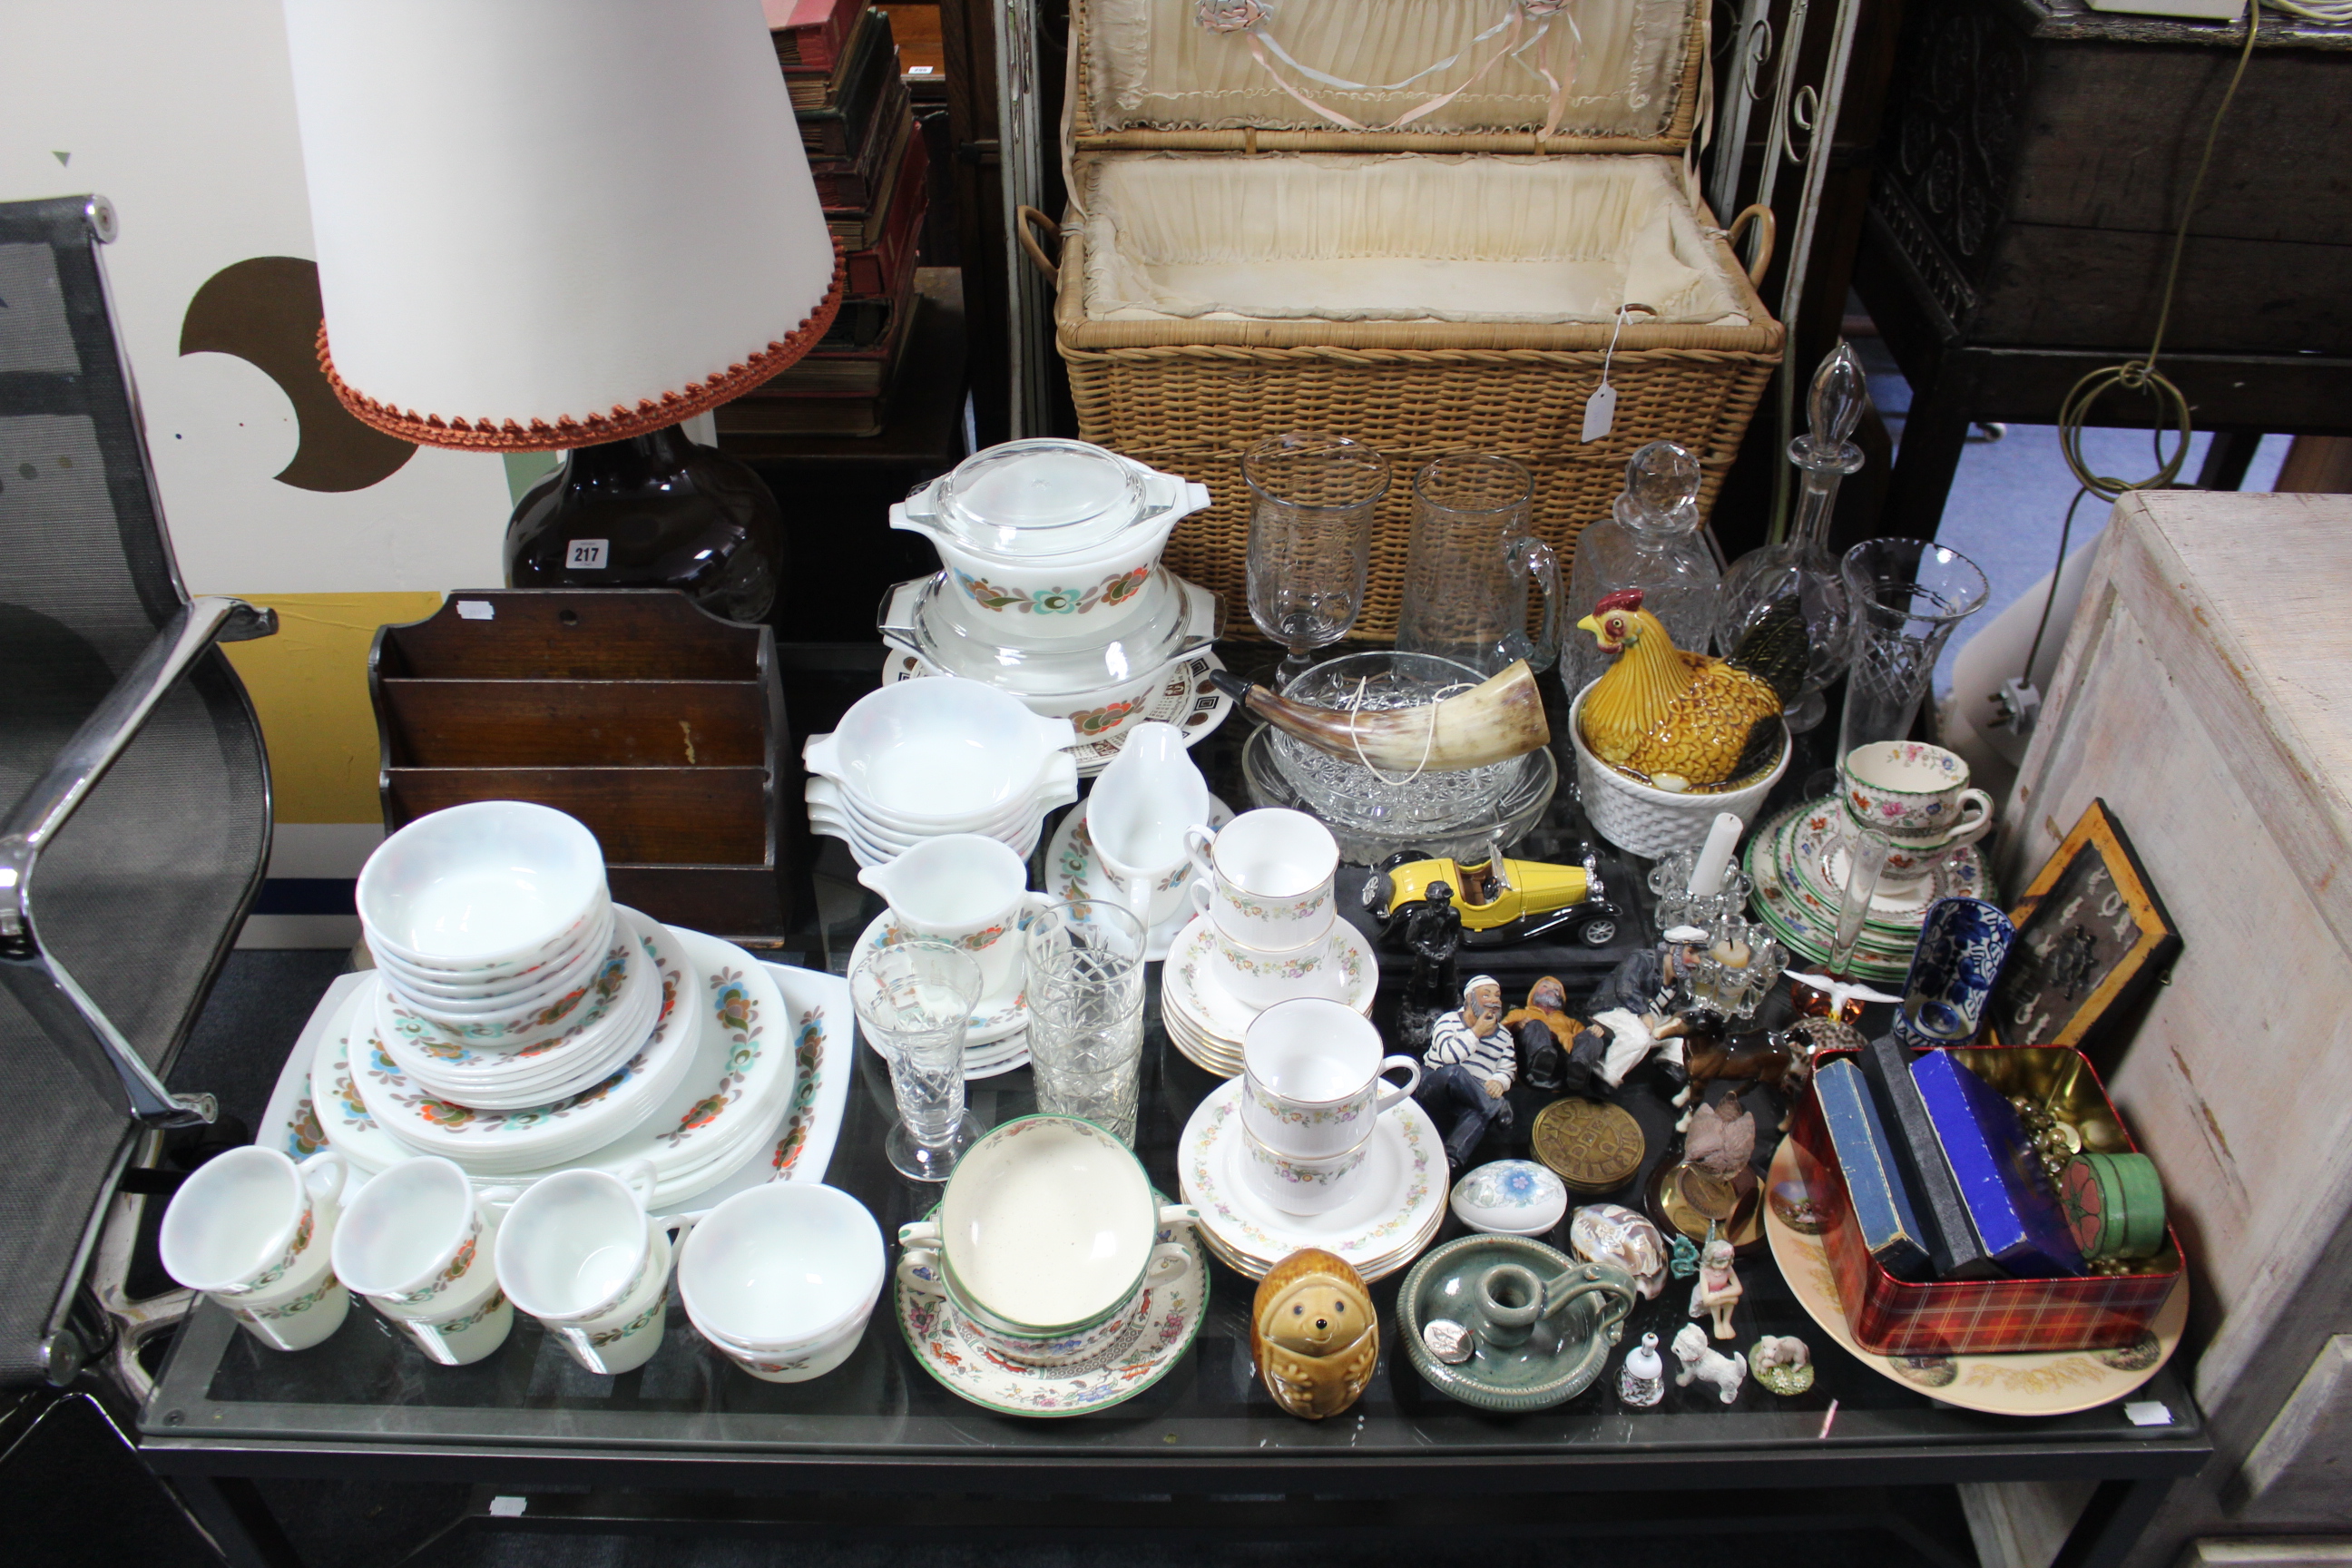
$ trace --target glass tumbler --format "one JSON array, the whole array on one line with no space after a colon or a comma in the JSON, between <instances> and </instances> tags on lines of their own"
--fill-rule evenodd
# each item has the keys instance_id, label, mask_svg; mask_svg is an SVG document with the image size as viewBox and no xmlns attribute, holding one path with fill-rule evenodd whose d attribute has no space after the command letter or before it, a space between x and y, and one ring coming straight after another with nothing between
<instances>
[{"instance_id":1,"label":"glass tumbler","mask_svg":"<svg viewBox=\"0 0 2352 1568\"><path fill-rule=\"evenodd\" d=\"M1533 480L1527 468L1506 457L1468 454L1443 457L1425 467L1415 479L1410 538L1395 647L1454 659L1490 677L1520 658L1538 670L1550 667L1559 653L1562 594L1557 559L1551 548L1530 535ZM1530 639L1527 593L1531 580L1543 595L1540 631Z\"/></svg>"},{"instance_id":2,"label":"glass tumbler","mask_svg":"<svg viewBox=\"0 0 2352 1568\"><path fill-rule=\"evenodd\" d=\"M1039 1110L1087 1119L1132 1147L1137 1125L1146 971L1144 927L1132 911L1108 900L1050 902L1033 913L1023 942L1029 1044Z\"/></svg>"},{"instance_id":3,"label":"glass tumbler","mask_svg":"<svg viewBox=\"0 0 2352 1568\"><path fill-rule=\"evenodd\" d=\"M1373 511L1391 484L1390 464L1377 450L1348 437L1317 433L1286 433L1260 442L1243 456L1243 470L1253 505L1247 547L1247 594L1252 618L1261 632L1287 649L1274 683L1278 690L1307 668L1311 652L1345 636L1360 616L1367 585Z\"/></svg>"},{"instance_id":4,"label":"glass tumbler","mask_svg":"<svg viewBox=\"0 0 2352 1568\"><path fill-rule=\"evenodd\" d=\"M919 1180L944 1181L982 1131L965 1106L964 1036L983 988L981 968L971 954L942 940L917 938L871 952L856 965L849 977L852 1003L860 1026L888 1063L899 1121L886 1138L885 1152L896 1170Z\"/></svg>"},{"instance_id":5,"label":"glass tumbler","mask_svg":"<svg viewBox=\"0 0 2352 1568\"><path fill-rule=\"evenodd\" d=\"M1847 551L1841 564L1853 615L1853 649L1837 758L1873 742L1906 739L1939 656L1957 624L1983 607L1989 590L1983 572L1958 552L1927 540L1890 538L1865 541Z\"/></svg>"}]
</instances>

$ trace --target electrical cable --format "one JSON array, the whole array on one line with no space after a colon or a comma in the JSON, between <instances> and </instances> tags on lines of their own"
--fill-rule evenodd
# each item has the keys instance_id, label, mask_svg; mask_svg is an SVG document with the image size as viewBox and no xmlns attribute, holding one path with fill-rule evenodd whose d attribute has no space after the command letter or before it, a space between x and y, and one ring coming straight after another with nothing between
<instances>
[{"instance_id":1,"label":"electrical cable","mask_svg":"<svg viewBox=\"0 0 2352 1568\"><path fill-rule=\"evenodd\" d=\"M2300 18L2327 24L2352 24L2352 0L2261 0L2274 11Z\"/></svg>"},{"instance_id":2,"label":"electrical cable","mask_svg":"<svg viewBox=\"0 0 2352 1568\"><path fill-rule=\"evenodd\" d=\"M2245 35L2238 62L2209 129L2168 263L2157 326L2146 357L2087 374L2070 390L2060 413L2061 452L2080 487L2066 510L2048 592L2019 682L2028 688L2060 589L2075 514L2086 494L2111 500L2128 490L2168 487L2176 479L2186 458L2193 431L2189 406L2176 384L2156 368L2167 328L2186 241L2221 127L2252 58L2259 23L2260 4L2247 5ZM2136 482L2094 474L2082 456L2081 442L2084 418L2097 398L2116 386L2148 393L2175 414L2179 440L2168 460L2161 450L2165 424L2161 416L2150 431L2153 457L2159 466L2157 473ZM2320 21L2352 21L2352 0L2260 0L2274 9Z\"/></svg>"},{"instance_id":3,"label":"electrical cable","mask_svg":"<svg viewBox=\"0 0 2352 1568\"><path fill-rule=\"evenodd\" d=\"M2148 352L2143 358L2086 374L2074 385L2062 405L2059 421L2062 455L2083 488L2111 500L2127 490L2168 487L2176 479L2186 458L2193 433L2191 410L2177 385L2157 369L2173 301L2186 241L2221 127L2250 62L2258 30L2259 5L2248 4L2243 47L2222 99L2212 118L2189 192L2166 271L2157 325ZM2149 393L2159 404L2159 430L2168 408L2176 420L2179 439L2170 458L2150 477L2135 482L2096 474L2089 468L2081 449L2082 430L2091 406L2107 391L2116 387ZM2352 5L2352 0L2317 0L2318 4Z\"/></svg>"}]
</instances>

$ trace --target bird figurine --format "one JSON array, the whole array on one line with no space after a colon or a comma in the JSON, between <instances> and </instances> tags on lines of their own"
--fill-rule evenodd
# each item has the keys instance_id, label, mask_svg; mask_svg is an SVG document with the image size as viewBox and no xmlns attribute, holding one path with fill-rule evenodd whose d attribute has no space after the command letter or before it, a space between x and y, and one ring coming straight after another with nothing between
<instances>
[{"instance_id":1,"label":"bird figurine","mask_svg":"<svg viewBox=\"0 0 2352 1568\"><path fill-rule=\"evenodd\" d=\"M1270 1394L1285 1412L1308 1419L1321 1419L1347 1410L1368 1386L1379 1359L1380 1341L1376 1312L1364 1280L1348 1262L1329 1252L1308 1248L1292 1254L1275 1266L1258 1285L1253 1302L1250 1342L1253 1363Z\"/></svg>"},{"instance_id":2,"label":"bird figurine","mask_svg":"<svg viewBox=\"0 0 2352 1568\"><path fill-rule=\"evenodd\" d=\"M1676 648L1660 619L1643 608L1641 589L1607 594L1578 627L1593 635L1601 652L1618 656L1585 695L1578 718L1584 742L1600 761L1654 787L1675 792L1709 790L1735 782L1771 763L1785 742L1780 712L1802 683L1808 649L1801 618L1790 602L1759 620L1731 654L1722 658Z\"/></svg>"}]
</instances>

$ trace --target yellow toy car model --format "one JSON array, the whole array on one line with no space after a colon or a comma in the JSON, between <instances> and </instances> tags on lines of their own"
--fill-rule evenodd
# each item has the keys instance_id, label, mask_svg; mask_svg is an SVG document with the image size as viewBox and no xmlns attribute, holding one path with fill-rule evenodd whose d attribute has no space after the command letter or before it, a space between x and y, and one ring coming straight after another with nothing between
<instances>
[{"instance_id":1,"label":"yellow toy car model","mask_svg":"<svg viewBox=\"0 0 2352 1568\"><path fill-rule=\"evenodd\" d=\"M1432 883L1444 883L1462 919L1464 945L1475 948L1505 945L1570 928L1571 941L1591 947L1605 947L1615 942L1622 913L1604 897L1596 856L1589 848L1577 867L1503 858L1499 844L1491 844L1486 859L1466 864L1449 858L1411 858L1402 853L1383 863L1365 880L1362 897L1366 910L1386 928L1393 925L1424 900Z\"/></svg>"}]
</instances>

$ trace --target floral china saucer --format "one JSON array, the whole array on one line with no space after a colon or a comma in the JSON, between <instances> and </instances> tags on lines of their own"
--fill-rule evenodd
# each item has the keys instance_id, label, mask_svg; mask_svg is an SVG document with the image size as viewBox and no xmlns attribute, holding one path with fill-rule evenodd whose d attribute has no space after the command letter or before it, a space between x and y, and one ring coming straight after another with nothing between
<instances>
[{"instance_id":1,"label":"floral china saucer","mask_svg":"<svg viewBox=\"0 0 2352 1568\"><path fill-rule=\"evenodd\" d=\"M1783 1140L1768 1175L1765 1227L1774 1260L1797 1300L1824 1333L1867 1368L1913 1391L1961 1409L2002 1415L2042 1416L2076 1413L2117 1400L2142 1386L2168 1362L2179 1346L2188 1314L2189 1283L2183 1277L2148 1330L2134 1343L2112 1349L1996 1354L1884 1356L1862 1349L1852 1336L1822 1236L1801 1232L1782 1211L1781 1191L1803 1191L1792 1140Z\"/></svg>"},{"instance_id":2,"label":"floral china saucer","mask_svg":"<svg viewBox=\"0 0 2352 1568\"><path fill-rule=\"evenodd\" d=\"M1195 915L1173 942L1161 974L1163 1008L1172 1002L1208 1039L1237 1047L1259 1010L1246 1006L1230 994L1216 978L1213 938L1208 915ZM1345 919L1335 919L1328 939L1339 973L1345 982L1345 994L1337 999L1369 1016L1379 976L1377 963L1369 940Z\"/></svg>"},{"instance_id":3,"label":"floral china saucer","mask_svg":"<svg viewBox=\"0 0 2352 1568\"><path fill-rule=\"evenodd\" d=\"M1011 967L1007 980L979 1003L971 1016L965 1041L968 1062L985 1055L973 1047L999 1042L1026 1028L1027 1018L1019 964ZM848 965L852 970L866 954L905 941L905 933L895 925L887 910L866 926L850 951ZM1020 925L1026 928L1025 911Z\"/></svg>"},{"instance_id":4,"label":"floral china saucer","mask_svg":"<svg viewBox=\"0 0 2352 1568\"><path fill-rule=\"evenodd\" d=\"M1088 796L1063 817L1049 845L1046 861L1055 896L1066 900L1079 900L1107 893L1109 884L1107 878L1099 888L1093 882L1098 874L1098 860L1085 822L1092 796ZM1166 959L1174 941L1196 912L1190 901L1180 901L1177 912L1147 932L1146 961L1158 962ZM1210 827L1225 826L1235 814L1213 795L1210 798ZM1154 889L1162 892L1175 882L1181 882L1192 868L1189 860Z\"/></svg>"},{"instance_id":5,"label":"floral china saucer","mask_svg":"<svg viewBox=\"0 0 2352 1568\"><path fill-rule=\"evenodd\" d=\"M1322 1215L1296 1215L1276 1210L1257 1194L1245 1173L1239 1109L1243 1082L1230 1079L1207 1094L1193 1111L1178 1143L1177 1161L1183 1200L1201 1211L1203 1226L1223 1249L1255 1263L1256 1275L1293 1253L1311 1247L1336 1254L1371 1280L1407 1264L1418 1248L1402 1247L1423 1233L1433 1234L1445 1211L1448 1191L1446 1162L1435 1129L1417 1102L1408 1098L1376 1121L1358 1193L1339 1207Z\"/></svg>"},{"instance_id":6,"label":"floral china saucer","mask_svg":"<svg viewBox=\"0 0 2352 1568\"><path fill-rule=\"evenodd\" d=\"M1751 835L1741 851L1744 869L1754 889L1750 904L1777 939L1806 963L1822 963L1833 940L1833 923L1826 927L1818 923L1822 917L1809 907L1784 883L1787 874L1780 856L1787 828L1802 805L1788 808ZM1864 942L1852 967L1853 977L1874 984L1900 984L1907 973L1907 949L1900 961L1880 957L1869 943L1870 931L1866 925Z\"/></svg>"},{"instance_id":7,"label":"floral china saucer","mask_svg":"<svg viewBox=\"0 0 2352 1568\"><path fill-rule=\"evenodd\" d=\"M1210 673L1224 669L1223 662L1213 652L1204 649L1183 658L1169 668L1166 679L1150 695L1133 722L1158 721L1178 728L1188 749L1216 730L1232 710L1232 700L1209 683ZM1098 773L1118 752L1133 723L1113 734L1066 747L1076 761L1081 778ZM890 684L941 673L914 650L894 641L887 644L893 656L885 664L884 681Z\"/></svg>"},{"instance_id":8,"label":"floral china saucer","mask_svg":"<svg viewBox=\"0 0 2352 1568\"><path fill-rule=\"evenodd\" d=\"M1928 907L1941 899L1952 897L1986 898L1987 873L1981 852L1970 844L1949 850L1910 880L1882 881L1873 899L1868 924L1915 938ZM1822 897L1843 887L1849 858L1837 829L1834 800L1812 802L1789 822L1783 864L1804 893ZM1825 917L1833 921L1836 910L1830 908Z\"/></svg>"},{"instance_id":9,"label":"floral china saucer","mask_svg":"<svg viewBox=\"0 0 2352 1568\"><path fill-rule=\"evenodd\" d=\"M952 1393L982 1408L1010 1415L1055 1418L1106 1409L1135 1397L1164 1376L1189 1351L1206 1316L1210 1287L1206 1251L1191 1226L1164 1227L1155 1240L1181 1242L1190 1257L1190 1268L1150 1288L1136 1319L1107 1348L1082 1362L1047 1368L1034 1368L1004 1361L968 1331L963 1315L946 1299L915 1293L903 1283L894 1285L894 1310L903 1336L921 1367Z\"/></svg>"}]
</instances>

